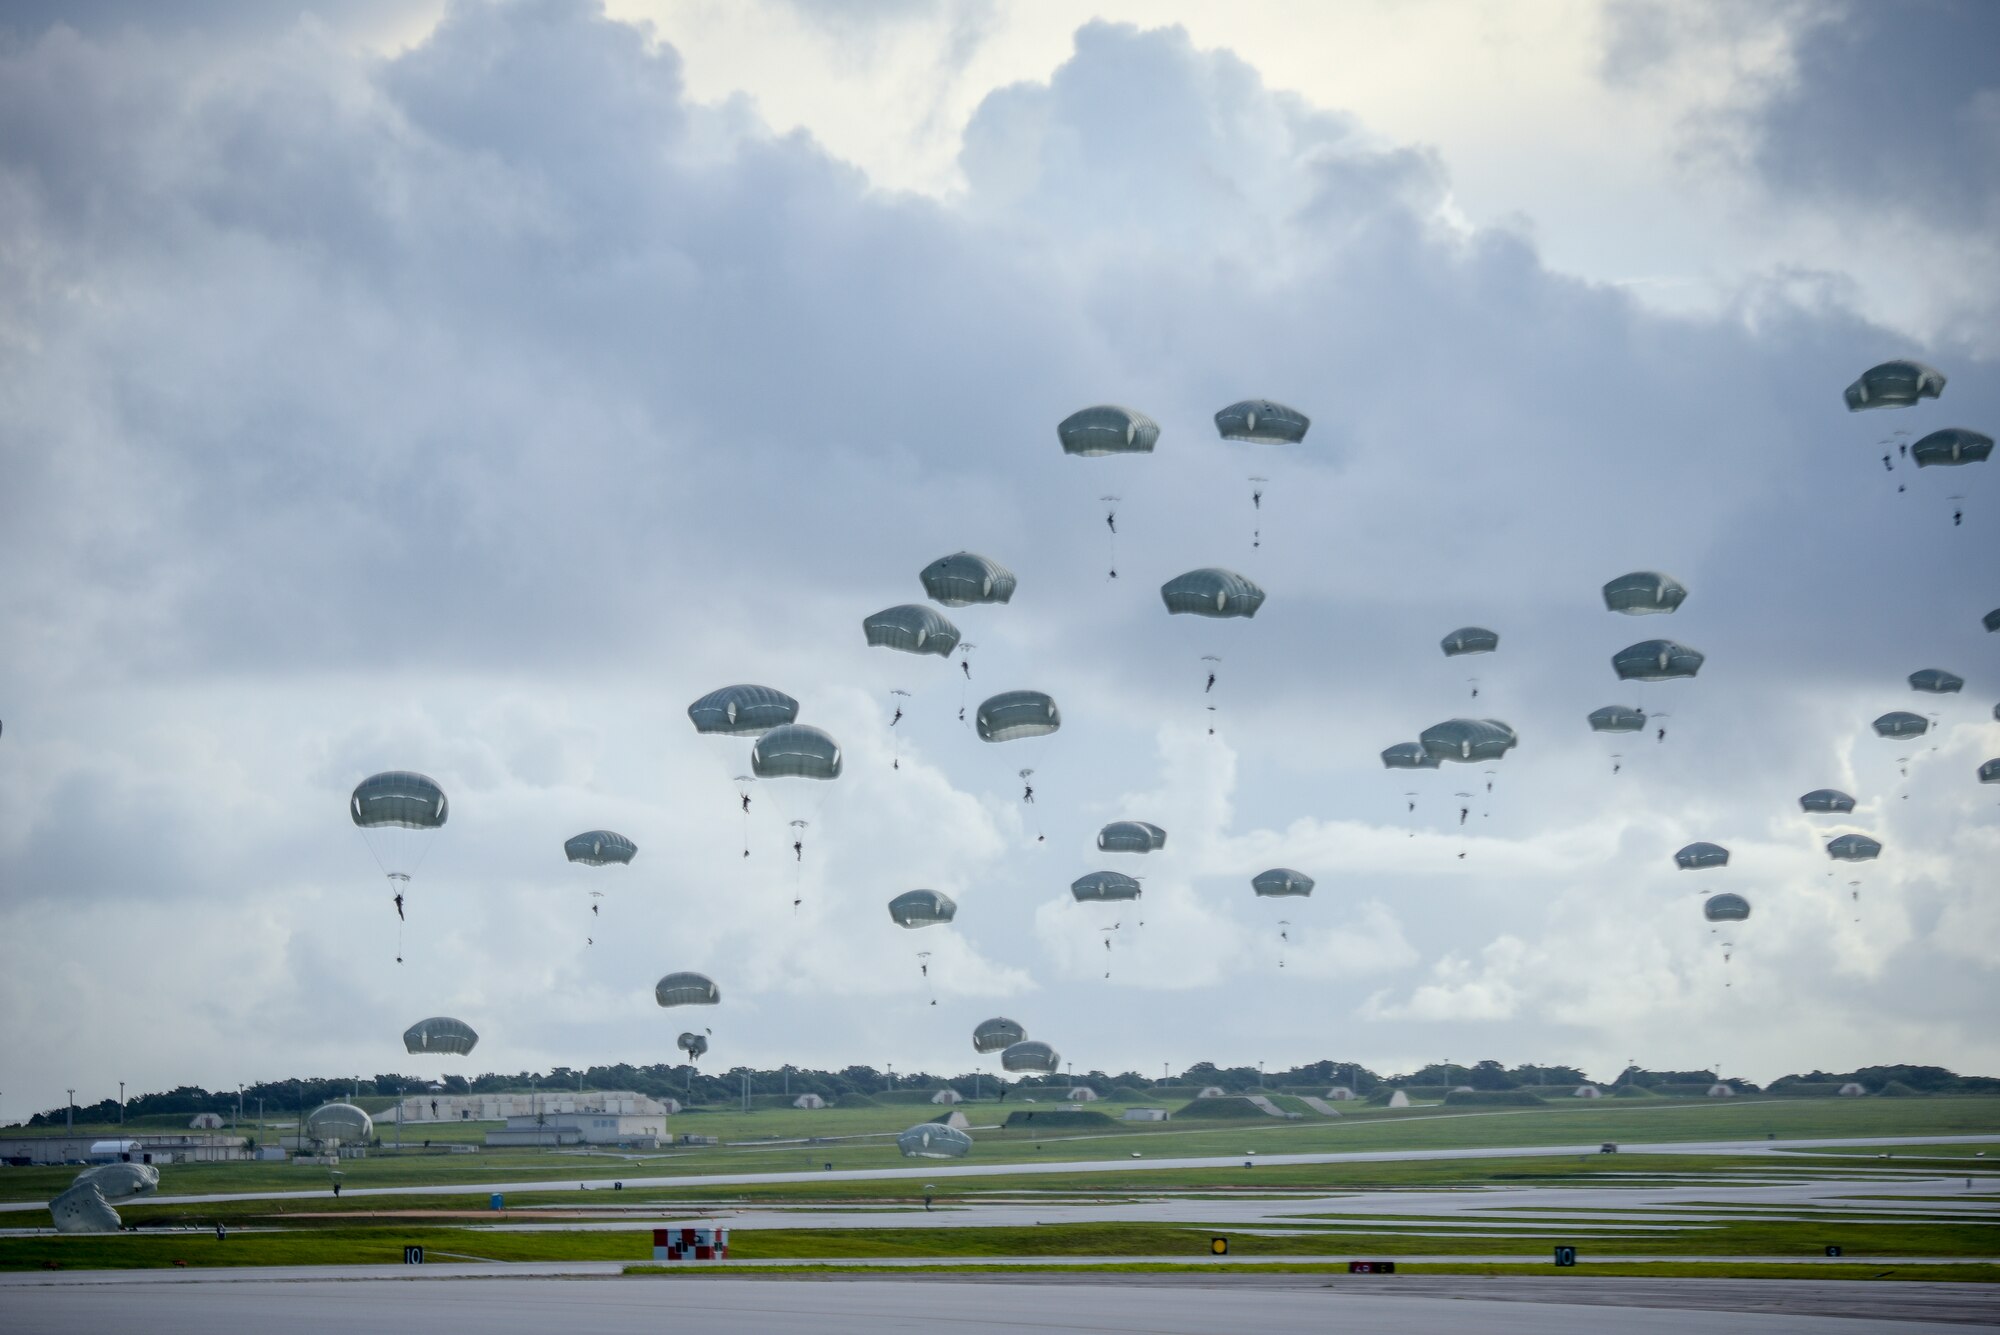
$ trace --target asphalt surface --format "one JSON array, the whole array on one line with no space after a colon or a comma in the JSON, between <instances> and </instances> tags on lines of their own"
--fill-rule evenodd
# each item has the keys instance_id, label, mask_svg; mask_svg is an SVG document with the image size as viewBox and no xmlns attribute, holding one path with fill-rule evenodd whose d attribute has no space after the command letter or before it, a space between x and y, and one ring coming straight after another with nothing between
<instances>
[{"instance_id":1,"label":"asphalt surface","mask_svg":"<svg viewBox=\"0 0 2000 1335\"><path fill-rule=\"evenodd\" d=\"M801 1329L817 1335L890 1335L951 1329L955 1335L1062 1335L1066 1332L1145 1332L1149 1335L1205 1335L1243 1330L1269 1335L1351 1329L1417 1332L1479 1330L1484 1335L1651 1335L1662 1332L1761 1335L1911 1335L1951 1325L2000 1324L2000 1296L1984 1285L1872 1285L1860 1282L1569 1279L1525 1281L1415 1277L1212 1276L993 1280L786 1280L683 1277L613 1280L510 1277L413 1283L389 1279L275 1281L268 1277L201 1283L121 1278L118 1282L8 1284L0 1301L0 1329L30 1335L137 1329L152 1335L210 1335L231 1328L282 1329L290 1335L350 1335L357 1329L470 1330L486 1335L545 1335L550 1330L687 1329L730 1335Z\"/></svg>"},{"instance_id":2,"label":"asphalt surface","mask_svg":"<svg viewBox=\"0 0 2000 1335\"><path fill-rule=\"evenodd\" d=\"M1022 1161L986 1164L935 1163L911 1168L634 1177L620 1179L630 1188L704 1188L842 1181L926 1182L1028 1174L1077 1175L1140 1170L1242 1168L1246 1162L1270 1166L1574 1156L1598 1153L1598 1141L1580 1145L1329 1152L1312 1154L1273 1154L1066 1161ZM1738 1155L1807 1150L1829 1146L1877 1146L1890 1150L1902 1144L2000 1144L2000 1135L1637 1143L1620 1142L1624 1153L1666 1155ZM344 1198L565 1191L570 1179L542 1179L345 1189ZM193 1195L163 1195L146 1198L156 1205L268 1199L331 1199L330 1189ZM47 1209L46 1202L0 1202L0 1212ZM601 1179L590 1184L591 1191L610 1190Z\"/></svg>"}]
</instances>

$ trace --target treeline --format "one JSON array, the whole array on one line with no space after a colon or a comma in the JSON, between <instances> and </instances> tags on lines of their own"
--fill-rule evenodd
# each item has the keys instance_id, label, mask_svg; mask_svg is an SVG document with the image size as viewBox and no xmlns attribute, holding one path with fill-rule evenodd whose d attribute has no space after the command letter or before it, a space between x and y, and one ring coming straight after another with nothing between
<instances>
[{"instance_id":1,"label":"treeline","mask_svg":"<svg viewBox=\"0 0 2000 1335\"><path fill-rule=\"evenodd\" d=\"M1280 1070L1198 1063L1177 1074L1148 1077L1136 1071L1017 1076L1004 1081L990 1073L891 1072L860 1064L835 1071L803 1068L703 1070L683 1064L612 1065L447 1077L437 1082L409 1075L380 1074L367 1078L294 1078L214 1091L192 1086L134 1096L124 1105L126 1118L233 1113L240 1105L245 1115L300 1113L332 1100L405 1096L426 1093L465 1094L589 1089L628 1090L693 1106L737 1104L747 1091L756 1106L812 1092L831 1102L858 1103L904 1091L932 1092L949 1087L967 1098L994 1094L1003 1083L1014 1089L1088 1087L1109 1098L1184 1098L1211 1087L1234 1093L1264 1089L1317 1095L1339 1084L1364 1097L1384 1089L1560 1090L1591 1082L1572 1066L1434 1063L1406 1072L1382 1075L1361 1064L1327 1060ZM1859 1084L1868 1094L2000 1094L2000 1078L1959 1075L1943 1067L1890 1065L1839 1073L1815 1071L1774 1080L1765 1092L1784 1095L1835 1094L1845 1084ZM1652 1071L1632 1066L1602 1088L1669 1095L1700 1093L1721 1080L1716 1071ZM79 1123L110 1123L120 1119L116 1099L75 1107ZM35 1113L29 1126L63 1126L65 1108ZM1737 1077L1725 1082L1747 1093L1760 1088Z\"/></svg>"}]
</instances>

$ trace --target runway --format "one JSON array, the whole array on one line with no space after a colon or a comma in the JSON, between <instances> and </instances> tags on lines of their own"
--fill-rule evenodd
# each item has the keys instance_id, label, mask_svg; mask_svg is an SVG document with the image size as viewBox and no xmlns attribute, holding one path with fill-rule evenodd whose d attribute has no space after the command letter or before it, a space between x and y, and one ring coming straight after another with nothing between
<instances>
[{"instance_id":1,"label":"runway","mask_svg":"<svg viewBox=\"0 0 2000 1335\"><path fill-rule=\"evenodd\" d=\"M1040 1174L1076 1175L1141 1170L1244 1169L1245 1164L1272 1166L1576 1156L1598 1154L1599 1142L1563 1146L1420 1149L1159 1158L957 1164L854 1170L632 1177L620 1179L627 1188L706 1188L850 1181L929 1182ZM2000 1135L1982 1135L1784 1140L1770 1139L1648 1143L1620 1142L1623 1153L1654 1155L1748 1155L1810 1150L1829 1146L1894 1148L1913 1144L2000 1144ZM345 1189L344 1198L547 1192L585 1189L584 1184L571 1188L572 1179L541 1179ZM146 1198L153 1204L195 1205L223 1201L332 1199L331 1189L323 1189L191 1195L164 1195ZM0 1203L0 1212L46 1211L46 1201ZM588 1190L609 1191L609 1182L594 1180Z\"/></svg>"},{"instance_id":2,"label":"runway","mask_svg":"<svg viewBox=\"0 0 2000 1335\"><path fill-rule=\"evenodd\" d=\"M79 1330L141 1329L152 1335L207 1335L228 1328L283 1329L295 1335L348 1335L356 1329L478 1330L484 1335L543 1335L554 1329L692 1329L731 1335L798 1329L821 1335L876 1335L949 1329L964 1335L1058 1335L1103 1332L1192 1335L1252 1329L1264 1335L1323 1335L1327 1330L1482 1331L1484 1335L1655 1335L1666 1332L1732 1335L1894 1335L2000 1322L2000 1295L1986 1285L1779 1281L1270 1276L1025 1277L1020 1280L745 1279L716 1276L618 1279L509 1277L412 1283L397 1280L147 1279L126 1275L113 1282L9 1283L0 1309L6 1330L24 1335L70 1335Z\"/></svg>"}]
</instances>

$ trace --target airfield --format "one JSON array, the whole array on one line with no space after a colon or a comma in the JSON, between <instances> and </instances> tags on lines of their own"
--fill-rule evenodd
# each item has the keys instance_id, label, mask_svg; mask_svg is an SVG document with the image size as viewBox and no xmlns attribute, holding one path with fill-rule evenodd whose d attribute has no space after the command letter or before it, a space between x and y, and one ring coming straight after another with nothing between
<instances>
[{"instance_id":1,"label":"airfield","mask_svg":"<svg viewBox=\"0 0 2000 1335\"><path fill-rule=\"evenodd\" d=\"M915 1105L680 1113L671 1129L716 1136L722 1143L643 1153L574 1150L453 1152L439 1139L344 1162L338 1199L323 1166L248 1162L167 1167L158 1196L124 1207L125 1233L54 1235L44 1206L75 1169L9 1167L0 1174L0 1303L8 1330L99 1328L142 1320L159 1333L270 1318L307 1331L391 1320L502 1331L669 1316L711 1330L898 1330L949 1322L963 1330L1320 1330L1355 1321L1421 1330L1476 1321L1493 1330L1809 1330L1838 1315L1843 1332L2000 1321L2000 1099L1808 1099L1747 1096L1726 1100L1607 1100L1534 1109L1357 1109L1335 1118L1117 1123L1081 1131L999 1125L1019 1104L964 1103L977 1148L965 1161L914 1164L895 1153L893 1135L936 1110ZM730 1228L727 1261L654 1263L650 1230L671 1225ZM1396 1274L1348 1274L1352 1261L1396 1262ZM443 1128L470 1143L488 1128L466 1123ZM1555 1266L1555 1247L1574 1247L1574 1267ZM423 1247L423 1265L403 1264L406 1247Z\"/></svg>"}]
</instances>

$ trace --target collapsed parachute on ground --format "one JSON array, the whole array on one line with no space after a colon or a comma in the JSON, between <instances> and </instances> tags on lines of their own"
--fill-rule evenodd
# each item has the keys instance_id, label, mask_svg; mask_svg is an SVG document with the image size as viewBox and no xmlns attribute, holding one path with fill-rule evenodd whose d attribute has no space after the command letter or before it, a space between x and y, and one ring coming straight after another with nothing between
<instances>
[{"instance_id":1,"label":"collapsed parachute on ground","mask_svg":"<svg viewBox=\"0 0 2000 1335\"><path fill-rule=\"evenodd\" d=\"M1946 377L1935 369L1914 361L1898 359L1882 363L1867 370L1845 392L1845 401L1850 411L1874 408L1911 406L1923 398L1939 398L1946 383Z\"/></svg>"},{"instance_id":2,"label":"collapsed parachute on ground","mask_svg":"<svg viewBox=\"0 0 2000 1335\"><path fill-rule=\"evenodd\" d=\"M1162 849L1167 838L1165 830L1148 822L1138 821L1119 821L1108 824L1101 829L1097 837L1097 849L1107 852L1146 853Z\"/></svg>"},{"instance_id":3,"label":"collapsed parachute on ground","mask_svg":"<svg viewBox=\"0 0 2000 1335\"><path fill-rule=\"evenodd\" d=\"M439 1016L422 1020L405 1031L403 1037L407 1054L434 1053L457 1055L468 1055L477 1043L479 1036L468 1024L455 1018Z\"/></svg>"},{"instance_id":4,"label":"collapsed parachute on ground","mask_svg":"<svg viewBox=\"0 0 2000 1335\"><path fill-rule=\"evenodd\" d=\"M1079 902L1092 901L1118 901L1135 900L1140 897L1142 890L1141 883L1130 875L1108 870L1089 873L1072 882L1071 891L1074 899Z\"/></svg>"},{"instance_id":5,"label":"collapsed parachute on ground","mask_svg":"<svg viewBox=\"0 0 2000 1335\"><path fill-rule=\"evenodd\" d=\"M601 866L614 863L629 865L636 853L636 845L624 836L610 830L594 830L577 835L565 841L564 848L567 860L592 866Z\"/></svg>"},{"instance_id":6,"label":"collapsed parachute on ground","mask_svg":"<svg viewBox=\"0 0 2000 1335\"><path fill-rule=\"evenodd\" d=\"M1681 848L1674 855L1677 866L1683 870L1696 870L1727 866L1730 856L1729 850L1719 845L1708 842L1695 842Z\"/></svg>"},{"instance_id":7,"label":"collapsed parachute on ground","mask_svg":"<svg viewBox=\"0 0 2000 1335\"><path fill-rule=\"evenodd\" d=\"M1214 418L1219 434L1223 439L1267 443L1300 443L1310 428L1310 419L1302 412L1271 400L1254 399L1238 402L1216 412Z\"/></svg>"},{"instance_id":8,"label":"collapsed parachute on ground","mask_svg":"<svg viewBox=\"0 0 2000 1335\"><path fill-rule=\"evenodd\" d=\"M956 914L956 903L938 890L918 889L899 894L888 903L888 911L893 921L904 928L917 928L951 922Z\"/></svg>"},{"instance_id":9,"label":"collapsed parachute on ground","mask_svg":"<svg viewBox=\"0 0 2000 1335\"><path fill-rule=\"evenodd\" d=\"M1835 838L1827 843L1827 852L1832 859L1842 861L1865 861L1874 859L1882 852L1883 845L1870 837L1858 834L1847 834Z\"/></svg>"},{"instance_id":10,"label":"collapsed parachute on ground","mask_svg":"<svg viewBox=\"0 0 2000 1335\"><path fill-rule=\"evenodd\" d=\"M941 614L929 607L907 604L888 608L866 617L863 623L865 639L870 646L890 648L913 654L931 654L947 658L954 652L961 638L958 628Z\"/></svg>"},{"instance_id":11,"label":"collapsed parachute on ground","mask_svg":"<svg viewBox=\"0 0 2000 1335\"><path fill-rule=\"evenodd\" d=\"M1910 447L1910 456L1919 467L1952 466L1987 461L1995 444L1992 438L1981 433L1962 428L1945 428L1922 437Z\"/></svg>"},{"instance_id":12,"label":"collapsed parachute on ground","mask_svg":"<svg viewBox=\"0 0 2000 1335\"><path fill-rule=\"evenodd\" d=\"M1391 746L1380 753L1381 761L1386 769L1435 769L1440 767L1440 759L1426 750L1421 742L1407 742Z\"/></svg>"},{"instance_id":13,"label":"collapsed parachute on ground","mask_svg":"<svg viewBox=\"0 0 2000 1335\"><path fill-rule=\"evenodd\" d=\"M1060 712L1053 698L1043 692L1031 690L1014 690L991 696L978 707L975 730L983 741L1001 742L1054 734L1061 726Z\"/></svg>"},{"instance_id":14,"label":"collapsed parachute on ground","mask_svg":"<svg viewBox=\"0 0 2000 1335\"><path fill-rule=\"evenodd\" d=\"M1025 1040L1025 1029L1017 1022L1005 1017L993 1017L978 1024L973 1031L973 1045L975 1052L983 1054L1003 1050Z\"/></svg>"},{"instance_id":15,"label":"collapsed parachute on ground","mask_svg":"<svg viewBox=\"0 0 2000 1335\"><path fill-rule=\"evenodd\" d=\"M676 1048L688 1055L690 1061L696 1061L709 1050L709 1040L706 1035L683 1031L676 1039Z\"/></svg>"},{"instance_id":16,"label":"collapsed parachute on ground","mask_svg":"<svg viewBox=\"0 0 2000 1335\"><path fill-rule=\"evenodd\" d=\"M1183 573L1161 586L1162 599L1170 614L1190 614L1214 618L1253 618L1266 597L1263 590L1244 576L1222 568L1200 568Z\"/></svg>"},{"instance_id":17,"label":"collapsed parachute on ground","mask_svg":"<svg viewBox=\"0 0 2000 1335\"><path fill-rule=\"evenodd\" d=\"M369 1114L355 1105L345 1102L333 1102L321 1106L308 1115L306 1121L306 1134L310 1139L323 1143L336 1143L350 1145L364 1145L373 1138L374 1128Z\"/></svg>"},{"instance_id":18,"label":"collapsed parachute on ground","mask_svg":"<svg viewBox=\"0 0 2000 1335\"><path fill-rule=\"evenodd\" d=\"M1686 588L1670 576L1654 571L1635 571L1620 576L1606 583L1601 590L1607 610L1632 615L1663 614L1674 612L1688 596Z\"/></svg>"},{"instance_id":19,"label":"collapsed parachute on ground","mask_svg":"<svg viewBox=\"0 0 2000 1335\"><path fill-rule=\"evenodd\" d=\"M762 733L797 720L798 701L780 691L762 685L740 684L718 689L699 698L688 707L687 712L697 731L706 734L745 735Z\"/></svg>"},{"instance_id":20,"label":"collapsed parachute on ground","mask_svg":"<svg viewBox=\"0 0 2000 1335\"><path fill-rule=\"evenodd\" d=\"M1930 668L1911 673L1908 680L1913 689L1921 692L1939 694L1960 692L1965 684L1963 678L1943 669Z\"/></svg>"},{"instance_id":21,"label":"collapsed parachute on ground","mask_svg":"<svg viewBox=\"0 0 2000 1335\"><path fill-rule=\"evenodd\" d=\"M1144 413L1114 405L1098 405L1078 410L1057 425L1059 441L1066 454L1084 457L1099 457L1118 454L1152 453L1160 434L1160 427Z\"/></svg>"},{"instance_id":22,"label":"collapsed parachute on ground","mask_svg":"<svg viewBox=\"0 0 2000 1335\"><path fill-rule=\"evenodd\" d=\"M773 729L762 736L753 744L751 755L753 773L759 778L792 777L826 781L838 778L842 772L841 748L828 733L808 725L792 724Z\"/></svg>"},{"instance_id":23,"label":"collapsed parachute on ground","mask_svg":"<svg viewBox=\"0 0 2000 1335\"><path fill-rule=\"evenodd\" d=\"M118 1162L88 1167L78 1174L69 1187L50 1201L49 1206L56 1231L60 1233L116 1232L122 1229L122 1220L113 1206L151 1195L158 1188L159 1176L157 1167L144 1163Z\"/></svg>"},{"instance_id":24,"label":"collapsed parachute on ground","mask_svg":"<svg viewBox=\"0 0 2000 1335\"><path fill-rule=\"evenodd\" d=\"M966 1132L941 1122L924 1122L899 1134L896 1141L897 1147L903 1157L941 1159L965 1157L972 1149L972 1140Z\"/></svg>"},{"instance_id":25,"label":"collapsed parachute on ground","mask_svg":"<svg viewBox=\"0 0 2000 1335\"><path fill-rule=\"evenodd\" d=\"M1499 639L1497 632L1482 627L1468 626L1451 632L1441 642L1441 650L1448 657L1497 651Z\"/></svg>"},{"instance_id":26,"label":"collapsed parachute on ground","mask_svg":"<svg viewBox=\"0 0 2000 1335\"><path fill-rule=\"evenodd\" d=\"M1929 720L1923 716L1906 711L1893 711L1876 718L1871 725L1878 736L1890 739L1907 739L1922 736L1929 730Z\"/></svg>"},{"instance_id":27,"label":"collapsed parachute on ground","mask_svg":"<svg viewBox=\"0 0 2000 1335\"><path fill-rule=\"evenodd\" d=\"M1315 885L1314 879L1299 872L1285 868L1272 868L1256 875L1251 882L1255 895L1262 897L1299 897L1310 896Z\"/></svg>"},{"instance_id":28,"label":"collapsed parachute on ground","mask_svg":"<svg viewBox=\"0 0 2000 1335\"><path fill-rule=\"evenodd\" d=\"M1614 670L1621 680L1653 681L1695 677L1705 661L1705 654L1671 640L1658 639L1636 643L1616 653L1611 660Z\"/></svg>"},{"instance_id":29,"label":"collapsed parachute on ground","mask_svg":"<svg viewBox=\"0 0 2000 1335\"><path fill-rule=\"evenodd\" d=\"M1711 922L1733 922L1747 920L1751 913L1751 906L1745 897L1731 893L1722 893L1709 898L1704 905L1704 917Z\"/></svg>"},{"instance_id":30,"label":"collapsed parachute on ground","mask_svg":"<svg viewBox=\"0 0 2000 1335\"><path fill-rule=\"evenodd\" d=\"M1016 577L1012 572L988 558L969 552L959 552L934 561L921 572L920 578L927 595L935 601L946 606L963 606L975 604L1004 604L1009 602L1016 588Z\"/></svg>"},{"instance_id":31,"label":"collapsed parachute on ground","mask_svg":"<svg viewBox=\"0 0 2000 1335\"><path fill-rule=\"evenodd\" d=\"M1026 1072L1053 1073L1060 1068L1060 1054L1047 1043L1035 1040L1027 1040L1015 1043L1004 1049L1001 1055L1002 1069L1013 1072Z\"/></svg>"},{"instance_id":32,"label":"collapsed parachute on ground","mask_svg":"<svg viewBox=\"0 0 2000 1335\"><path fill-rule=\"evenodd\" d=\"M674 972L660 977L655 987L656 1003L662 1007L674 1007L688 1005L717 1005L720 999L719 989L711 978L696 972Z\"/></svg>"},{"instance_id":33,"label":"collapsed parachute on ground","mask_svg":"<svg viewBox=\"0 0 2000 1335\"><path fill-rule=\"evenodd\" d=\"M1517 734L1508 724L1494 719L1454 718L1426 729L1419 735L1423 750L1434 757L1467 763L1502 759L1518 742Z\"/></svg>"},{"instance_id":34,"label":"collapsed parachute on ground","mask_svg":"<svg viewBox=\"0 0 2000 1335\"><path fill-rule=\"evenodd\" d=\"M395 828L426 830L443 827L448 818L448 803L442 788L426 775L410 771L387 771L364 779L352 793L350 807L353 824L365 828Z\"/></svg>"},{"instance_id":35,"label":"collapsed parachute on ground","mask_svg":"<svg viewBox=\"0 0 2000 1335\"><path fill-rule=\"evenodd\" d=\"M1622 733L1644 730L1648 718L1643 711L1635 707L1612 705L1592 711L1588 717L1591 730L1599 732Z\"/></svg>"},{"instance_id":36,"label":"collapsed parachute on ground","mask_svg":"<svg viewBox=\"0 0 2000 1335\"><path fill-rule=\"evenodd\" d=\"M1799 802L1803 811L1815 813L1851 813L1855 807L1855 798L1838 790L1824 788L1811 791L1801 796Z\"/></svg>"}]
</instances>

